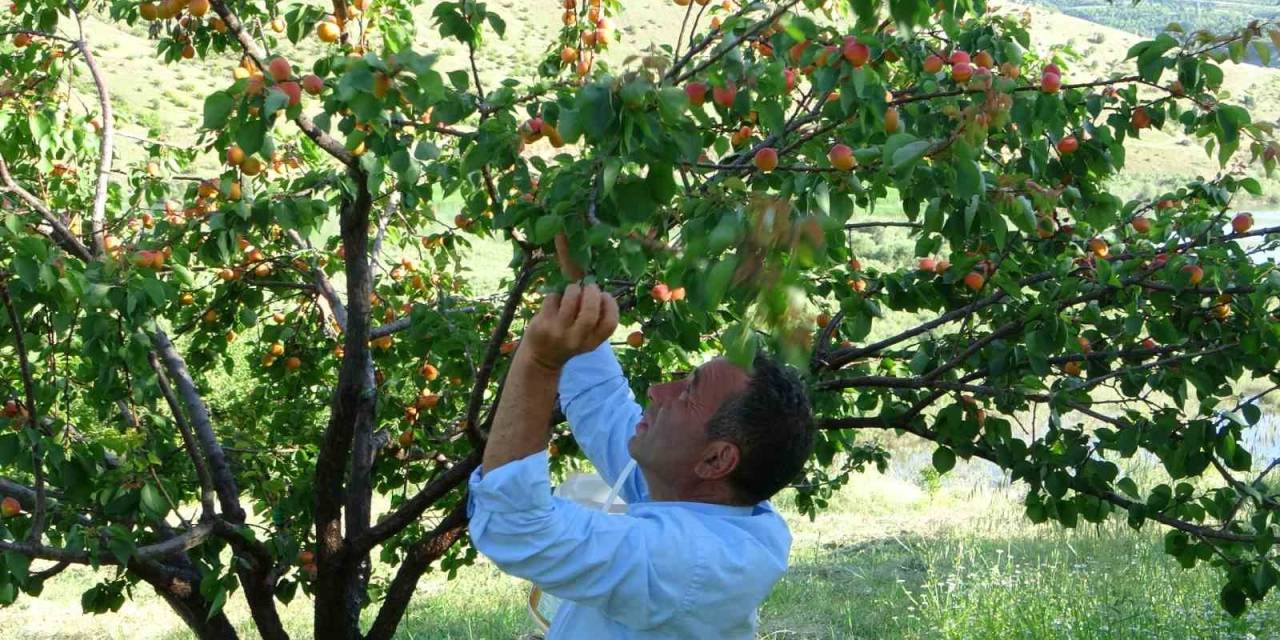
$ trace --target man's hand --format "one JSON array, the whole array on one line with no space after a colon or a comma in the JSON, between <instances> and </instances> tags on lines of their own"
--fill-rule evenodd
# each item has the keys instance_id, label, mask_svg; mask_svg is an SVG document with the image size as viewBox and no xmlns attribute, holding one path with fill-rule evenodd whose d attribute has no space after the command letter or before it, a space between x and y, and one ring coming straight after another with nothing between
<instances>
[{"instance_id":1,"label":"man's hand","mask_svg":"<svg viewBox=\"0 0 1280 640\"><path fill-rule=\"evenodd\" d=\"M568 286L563 294L548 295L539 311L526 327L520 348L533 362L549 371L559 371L569 359L576 355L593 350L611 335L618 325L619 311L616 300L593 283L582 287L576 283Z\"/></svg>"}]
</instances>

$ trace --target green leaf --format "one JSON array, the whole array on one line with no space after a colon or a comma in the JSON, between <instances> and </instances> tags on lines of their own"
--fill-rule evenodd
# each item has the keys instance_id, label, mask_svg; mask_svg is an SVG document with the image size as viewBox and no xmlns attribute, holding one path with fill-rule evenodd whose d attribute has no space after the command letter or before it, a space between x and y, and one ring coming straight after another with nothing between
<instances>
[{"instance_id":1,"label":"green leaf","mask_svg":"<svg viewBox=\"0 0 1280 640\"><path fill-rule=\"evenodd\" d=\"M30 557L14 552L4 553L5 564L9 573L20 584L25 584L26 582L31 561Z\"/></svg>"},{"instance_id":2,"label":"green leaf","mask_svg":"<svg viewBox=\"0 0 1280 640\"><path fill-rule=\"evenodd\" d=\"M142 488L141 493L141 502L144 510L153 518L162 518L168 513L169 509L168 503L155 485L147 482Z\"/></svg>"},{"instance_id":3,"label":"green leaf","mask_svg":"<svg viewBox=\"0 0 1280 640\"><path fill-rule=\"evenodd\" d=\"M497 13L487 12L486 17L490 25L500 38L505 37L506 23Z\"/></svg>"},{"instance_id":4,"label":"green leaf","mask_svg":"<svg viewBox=\"0 0 1280 640\"><path fill-rule=\"evenodd\" d=\"M286 107L289 99L282 89L274 88L266 92L262 117L264 120L269 118L281 109Z\"/></svg>"},{"instance_id":5,"label":"green leaf","mask_svg":"<svg viewBox=\"0 0 1280 640\"><path fill-rule=\"evenodd\" d=\"M535 244L544 244L551 241L559 231L563 230L563 217L551 214L542 216L537 219L534 226L534 232L532 240Z\"/></svg>"},{"instance_id":6,"label":"green leaf","mask_svg":"<svg viewBox=\"0 0 1280 640\"><path fill-rule=\"evenodd\" d=\"M956 461L955 453L949 448L940 446L934 452L932 456L932 465L941 475L954 468Z\"/></svg>"},{"instance_id":7,"label":"green leaf","mask_svg":"<svg viewBox=\"0 0 1280 640\"><path fill-rule=\"evenodd\" d=\"M227 589L220 589L214 597L210 607L209 613L206 620L210 620L213 616L218 614L225 604L227 596Z\"/></svg>"},{"instance_id":8,"label":"green leaf","mask_svg":"<svg viewBox=\"0 0 1280 640\"><path fill-rule=\"evenodd\" d=\"M209 95L205 100L203 112L203 128L212 130L221 129L226 123L229 115L234 106L235 100L230 94L224 91L218 91Z\"/></svg>"},{"instance_id":9,"label":"green leaf","mask_svg":"<svg viewBox=\"0 0 1280 640\"><path fill-rule=\"evenodd\" d=\"M265 126L262 120L255 119L245 122L236 132L236 143L243 150L246 155L251 155L259 151L262 147L265 134Z\"/></svg>"},{"instance_id":10,"label":"green leaf","mask_svg":"<svg viewBox=\"0 0 1280 640\"><path fill-rule=\"evenodd\" d=\"M985 190L984 177L980 167L975 161L967 159L959 159L956 163L955 167L957 174L955 195L960 199L967 200L972 197L983 194ZM904 147L900 152L908 148Z\"/></svg>"},{"instance_id":11,"label":"green leaf","mask_svg":"<svg viewBox=\"0 0 1280 640\"><path fill-rule=\"evenodd\" d=\"M1223 587L1219 596L1219 602L1223 609L1229 614L1234 617L1239 617L1244 613L1247 608L1247 601L1244 592L1236 586L1229 584Z\"/></svg>"},{"instance_id":12,"label":"green leaf","mask_svg":"<svg viewBox=\"0 0 1280 640\"><path fill-rule=\"evenodd\" d=\"M896 173L900 172L912 166L922 158L931 146L930 142L926 140L917 140L906 144L894 151L891 160L892 170Z\"/></svg>"}]
</instances>

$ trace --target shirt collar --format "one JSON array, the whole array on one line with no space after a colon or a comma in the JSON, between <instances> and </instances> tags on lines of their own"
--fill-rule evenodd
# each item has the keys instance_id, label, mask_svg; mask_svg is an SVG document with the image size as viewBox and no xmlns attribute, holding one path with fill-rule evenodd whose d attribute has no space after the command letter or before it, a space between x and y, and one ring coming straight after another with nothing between
<instances>
[{"instance_id":1,"label":"shirt collar","mask_svg":"<svg viewBox=\"0 0 1280 640\"><path fill-rule=\"evenodd\" d=\"M628 511L657 508L684 508L701 514L715 516L750 516L767 510L763 504L750 506L727 505L711 503L679 501L647 501L628 505Z\"/></svg>"}]
</instances>

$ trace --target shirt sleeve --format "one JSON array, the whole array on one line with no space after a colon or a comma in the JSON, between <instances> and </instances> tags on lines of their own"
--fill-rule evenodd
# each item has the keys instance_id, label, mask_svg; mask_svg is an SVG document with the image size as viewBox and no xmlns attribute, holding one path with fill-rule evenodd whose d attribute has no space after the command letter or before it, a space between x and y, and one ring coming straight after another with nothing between
<instances>
[{"instance_id":1,"label":"shirt sleeve","mask_svg":"<svg viewBox=\"0 0 1280 640\"><path fill-rule=\"evenodd\" d=\"M707 544L700 537L674 530L678 525L655 519L605 514L552 496L548 476L548 458L545 451L506 464L487 474L478 468L471 477L468 504L470 536L476 548L506 573L529 580L554 596L600 610L610 618L637 630L655 627L689 610L706 575Z\"/></svg>"},{"instance_id":2,"label":"shirt sleeve","mask_svg":"<svg viewBox=\"0 0 1280 640\"><path fill-rule=\"evenodd\" d=\"M610 344L607 340L594 350L570 359L563 368L558 387L560 408L565 415L576 440L609 485L613 486L631 458L627 446L643 413L629 386ZM636 469L623 485L620 495L628 504L648 500L648 490L641 473Z\"/></svg>"}]
</instances>

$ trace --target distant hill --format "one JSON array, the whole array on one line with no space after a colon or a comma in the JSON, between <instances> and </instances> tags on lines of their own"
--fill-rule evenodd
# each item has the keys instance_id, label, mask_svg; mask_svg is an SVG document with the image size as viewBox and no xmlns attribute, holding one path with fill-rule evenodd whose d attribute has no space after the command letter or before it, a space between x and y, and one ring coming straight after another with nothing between
<instances>
[{"instance_id":1,"label":"distant hill","mask_svg":"<svg viewBox=\"0 0 1280 640\"><path fill-rule=\"evenodd\" d=\"M1187 31L1204 29L1217 33L1240 28L1253 20L1280 19L1280 5L1273 0L1269 2L1241 0L1142 0L1135 4L1130 0L1035 0L1036 4L1105 26L1148 37L1165 30L1171 22L1177 22ZM1261 63L1256 52L1249 50L1247 54L1249 63ZM1280 65L1280 61L1273 56L1270 66Z\"/></svg>"},{"instance_id":2,"label":"distant hill","mask_svg":"<svg viewBox=\"0 0 1280 640\"><path fill-rule=\"evenodd\" d=\"M1039 55L1057 49L1069 82L1104 78L1133 70L1132 61L1123 61L1128 47L1160 30L1171 20L1181 21L1187 29L1218 24L1239 26L1256 16L1280 14L1280 5L1247 3L1242 0L1201 0L1198 14L1195 0L1143 0L1136 7L1128 0L1108 4L1105 0L1038 0L1038 7L1015 2L992 1L993 11L1030 15L1033 47ZM210 88L228 86L236 56L167 65L154 61L154 45L142 28L128 29L94 20L89 33L117 100L118 124L125 133L184 146L192 144L200 120L201 100ZM1196 176L1214 176L1220 169L1202 148L1177 131L1145 133L1129 152L1125 175L1112 186L1123 197L1159 194ZM504 39L489 34L478 57L479 70L488 87L512 72L530 74L559 29L559 11L548 10L549 5L515 0L492 0L491 6L505 17L508 28ZM679 32L685 9L665 0L628 0L614 22L623 34L606 57L616 66L625 66L628 57L658 44L670 44ZM1280 120L1280 71L1230 62L1223 64L1231 101L1248 107L1256 120ZM419 48L440 54L442 69L467 68L464 49L439 39L430 14L440 0L427 0L417 8ZM282 44L280 53L307 60L320 49L312 37L298 46ZM121 164L142 161L141 147L126 140L121 151ZM1265 181L1270 208L1280 208L1280 181ZM218 160L212 153L202 158L213 166ZM88 92L87 78L79 86Z\"/></svg>"}]
</instances>

